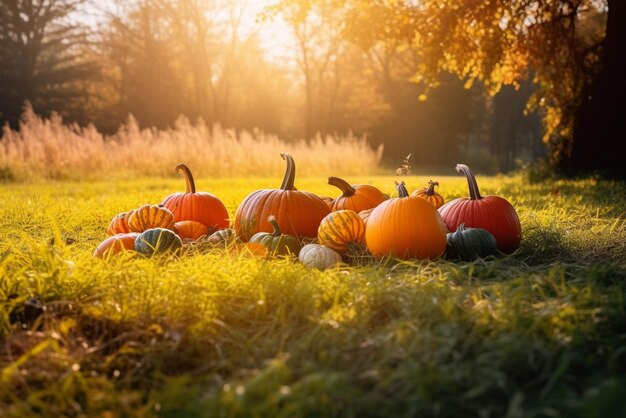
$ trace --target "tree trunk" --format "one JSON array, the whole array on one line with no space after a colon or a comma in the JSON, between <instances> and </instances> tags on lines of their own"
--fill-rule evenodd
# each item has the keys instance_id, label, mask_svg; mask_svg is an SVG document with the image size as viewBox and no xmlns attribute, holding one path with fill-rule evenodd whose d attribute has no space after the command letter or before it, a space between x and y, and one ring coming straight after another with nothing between
<instances>
[{"instance_id":1,"label":"tree trunk","mask_svg":"<svg viewBox=\"0 0 626 418\"><path fill-rule=\"evenodd\" d=\"M570 159L562 164L566 173L571 175L597 173L613 178L626 178L626 166L623 162L622 154L618 150L622 148L626 139L626 133L624 103L626 96L626 56L623 49L626 44L626 0L608 0L608 13L606 35L602 50L602 68L595 81L589 87L577 112L574 126L572 150Z\"/></svg>"}]
</instances>

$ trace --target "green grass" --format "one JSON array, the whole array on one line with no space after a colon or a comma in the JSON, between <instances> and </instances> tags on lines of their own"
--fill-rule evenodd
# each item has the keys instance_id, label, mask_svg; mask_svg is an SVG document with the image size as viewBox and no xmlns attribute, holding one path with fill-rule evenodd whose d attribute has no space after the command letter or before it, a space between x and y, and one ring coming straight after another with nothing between
<instances>
[{"instance_id":1,"label":"green grass","mask_svg":"<svg viewBox=\"0 0 626 418\"><path fill-rule=\"evenodd\" d=\"M114 182L72 182L0 185L0 417L59 417L63 416L132 417L612 417L626 416L626 186L622 183L587 180L529 184L520 177L477 178L483 194L499 194L513 202L521 218L524 236L520 250L510 256L472 262L429 261L387 262L320 272L286 259L270 261L224 250L196 251L177 258L143 259L122 256L105 262L92 257L93 250L105 236L111 216L144 203L157 203L183 186L180 179L157 179ZM232 214L243 197L255 189L278 186L278 179L241 178L232 180L197 179L198 188L218 194ZM445 200L468 195L463 177L438 177ZM334 196L335 192L321 176L298 179L297 188ZM395 177L349 178L350 182L370 182L391 194ZM44 302L43 316L24 305L30 297ZM425 184L427 177L406 179L410 190Z\"/></svg>"}]
</instances>

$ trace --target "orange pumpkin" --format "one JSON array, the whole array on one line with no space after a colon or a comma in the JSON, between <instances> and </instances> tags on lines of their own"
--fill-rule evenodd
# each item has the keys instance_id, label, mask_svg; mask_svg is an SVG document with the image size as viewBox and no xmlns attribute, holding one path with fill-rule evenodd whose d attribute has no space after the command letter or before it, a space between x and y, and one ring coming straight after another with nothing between
<instances>
[{"instance_id":1,"label":"orange pumpkin","mask_svg":"<svg viewBox=\"0 0 626 418\"><path fill-rule=\"evenodd\" d=\"M441 217L435 208L429 202L419 197L410 197L403 182L397 185L399 197L388 200L373 209L368 221L366 232L367 249L376 257L393 256L403 259L414 258L426 258L433 259L442 255L446 248L446 227Z\"/></svg>"},{"instance_id":2,"label":"orange pumpkin","mask_svg":"<svg viewBox=\"0 0 626 418\"><path fill-rule=\"evenodd\" d=\"M129 233L130 231L128 224L128 220L134 211L135 210L131 210L126 212L121 213L113 217L113 218L109 224L107 231L107 235L112 235L125 233Z\"/></svg>"},{"instance_id":3,"label":"orange pumpkin","mask_svg":"<svg viewBox=\"0 0 626 418\"><path fill-rule=\"evenodd\" d=\"M195 182L192 174L189 168L184 164L179 164L176 168L177 172L182 170L184 174L186 182L186 193L175 193L167 197L163 200L162 205L169 209L174 215L174 222L191 220L202 223L210 230L216 230L229 227L229 218L227 210L223 203L215 195L205 192L196 192Z\"/></svg>"},{"instance_id":4,"label":"orange pumpkin","mask_svg":"<svg viewBox=\"0 0 626 418\"><path fill-rule=\"evenodd\" d=\"M109 237L100 243L94 251L93 255L98 258L104 258L120 252L134 249L135 240L139 235L139 233L131 232L132 233L117 234Z\"/></svg>"},{"instance_id":5,"label":"orange pumpkin","mask_svg":"<svg viewBox=\"0 0 626 418\"><path fill-rule=\"evenodd\" d=\"M373 208L386 200L385 196L380 190L373 186L369 185L351 185L344 180L336 177L328 177L328 184L338 187L343 192L334 201L332 211L343 210L345 209L352 210L358 213L363 210Z\"/></svg>"},{"instance_id":6,"label":"orange pumpkin","mask_svg":"<svg viewBox=\"0 0 626 418\"><path fill-rule=\"evenodd\" d=\"M355 212L351 210L341 210L332 212L322 220L318 229L318 239L320 244L345 254L352 245L362 245L364 242L366 228L364 223L360 216Z\"/></svg>"},{"instance_id":7,"label":"orange pumpkin","mask_svg":"<svg viewBox=\"0 0 626 418\"><path fill-rule=\"evenodd\" d=\"M320 196L320 200L321 199L328 205L329 209L333 210L332 209L334 203L334 199L328 196Z\"/></svg>"},{"instance_id":8,"label":"orange pumpkin","mask_svg":"<svg viewBox=\"0 0 626 418\"><path fill-rule=\"evenodd\" d=\"M433 190L435 186L439 186L439 182L434 182L431 180L429 180L427 188L423 188L415 190L410 196L416 197L420 197L425 199L431 203L435 208L439 208L444 204L444 200L443 196Z\"/></svg>"},{"instance_id":9,"label":"orange pumpkin","mask_svg":"<svg viewBox=\"0 0 626 418\"><path fill-rule=\"evenodd\" d=\"M173 229L173 215L171 211L161 205L150 205L146 204L135 210L134 211L129 218L128 223L129 229L133 232L137 232L141 233L149 229L158 228Z\"/></svg>"},{"instance_id":10,"label":"orange pumpkin","mask_svg":"<svg viewBox=\"0 0 626 418\"><path fill-rule=\"evenodd\" d=\"M234 223L234 230L241 240L247 241L255 234L259 232L272 232L273 228L267 219L271 214L275 215L281 231L285 234L300 237L316 237L318 227L321 221L330 211L326 203L315 194L295 189L294 184L296 167L293 158L288 154L280 154L286 162L287 166L283 181L280 189L264 189L253 192L244 199L236 211Z\"/></svg>"},{"instance_id":11,"label":"orange pumpkin","mask_svg":"<svg viewBox=\"0 0 626 418\"><path fill-rule=\"evenodd\" d=\"M369 209L367 209L362 211L357 214L360 216L367 228L367 224L372 211L373 211L373 208Z\"/></svg>"},{"instance_id":12,"label":"orange pumpkin","mask_svg":"<svg viewBox=\"0 0 626 418\"><path fill-rule=\"evenodd\" d=\"M196 240L203 236L208 236L210 231L205 225L199 222L194 221L190 220L175 222L173 228L174 232L182 239L187 239Z\"/></svg>"}]
</instances>

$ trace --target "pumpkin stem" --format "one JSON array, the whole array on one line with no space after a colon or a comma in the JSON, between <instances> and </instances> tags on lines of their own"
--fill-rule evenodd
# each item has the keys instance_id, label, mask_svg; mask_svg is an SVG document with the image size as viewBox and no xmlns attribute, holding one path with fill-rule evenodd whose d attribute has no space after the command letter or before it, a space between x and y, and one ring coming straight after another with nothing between
<instances>
[{"instance_id":1,"label":"pumpkin stem","mask_svg":"<svg viewBox=\"0 0 626 418\"><path fill-rule=\"evenodd\" d=\"M275 216L271 214L268 218L268 222L272 225L273 231L271 235L275 237L280 237L282 234L279 225Z\"/></svg>"},{"instance_id":2,"label":"pumpkin stem","mask_svg":"<svg viewBox=\"0 0 626 418\"><path fill-rule=\"evenodd\" d=\"M405 184L403 180L401 183L395 182L397 191L398 191L399 197L402 198L409 197L409 194L405 186Z\"/></svg>"},{"instance_id":3,"label":"pumpkin stem","mask_svg":"<svg viewBox=\"0 0 626 418\"><path fill-rule=\"evenodd\" d=\"M343 197L348 197L354 195L356 191L356 189L343 179L335 177L329 177L328 180L328 184L336 187L340 189L343 193Z\"/></svg>"},{"instance_id":4,"label":"pumpkin stem","mask_svg":"<svg viewBox=\"0 0 626 418\"><path fill-rule=\"evenodd\" d=\"M290 155L285 153L280 153L281 157L286 161L287 165L286 170L283 181L280 188L282 190L296 190L294 186L296 168L294 159Z\"/></svg>"},{"instance_id":5,"label":"pumpkin stem","mask_svg":"<svg viewBox=\"0 0 626 418\"><path fill-rule=\"evenodd\" d=\"M462 172L465 176L467 180L469 188L470 196L470 200L477 200L482 199L478 187L475 177L470 169L467 165L463 164L457 164L455 169L459 172Z\"/></svg>"},{"instance_id":6,"label":"pumpkin stem","mask_svg":"<svg viewBox=\"0 0 626 418\"><path fill-rule=\"evenodd\" d=\"M435 186L439 186L439 182L434 182L431 180L429 180L428 184L429 184L428 188L426 191L426 195L429 196L433 196L435 193L434 188Z\"/></svg>"},{"instance_id":7,"label":"pumpkin stem","mask_svg":"<svg viewBox=\"0 0 626 418\"><path fill-rule=\"evenodd\" d=\"M182 170L184 174L186 182L186 193L196 193L195 182L192 174L190 169L184 164L179 164L176 168L176 172L178 172Z\"/></svg>"}]
</instances>

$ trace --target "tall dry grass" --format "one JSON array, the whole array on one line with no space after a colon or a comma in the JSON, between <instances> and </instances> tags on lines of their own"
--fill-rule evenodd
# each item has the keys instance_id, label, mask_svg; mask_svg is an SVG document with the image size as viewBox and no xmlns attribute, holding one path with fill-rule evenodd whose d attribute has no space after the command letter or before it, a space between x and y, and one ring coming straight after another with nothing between
<instances>
[{"instance_id":1,"label":"tall dry grass","mask_svg":"<svg viewBox=\"0 0 626 418\"><path fill-rule=\"evenodd\" d=\"M217 125L211 127L200 121L194 124L181 116L173 128L165 130L141 129L132 117L114 135L105 136L92 126L66 125L57 114L48 119L35 115L32 109L26 108L19 131L14 131L5 126L0 141L0 180L55 179L91 179L106 176L130 177L135 176L172 176L177 163L186 163L199 176L261 176L267 173L274 173L285 165L279 153L290 153L296 159L298 174L316 174L341 175L370 174L379 168L383 147L372 148L365 139L349 135L340 137L326 136L307 141L288 142L259 131L250 132L227 129Z\"/></svg>"}]
</instances>

